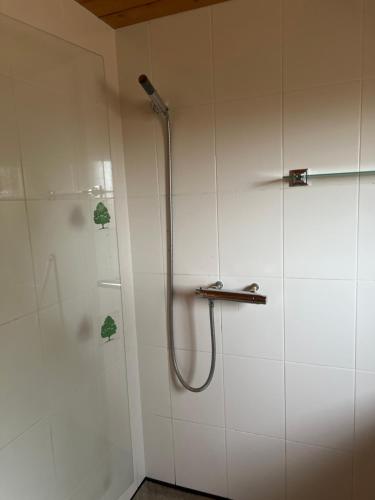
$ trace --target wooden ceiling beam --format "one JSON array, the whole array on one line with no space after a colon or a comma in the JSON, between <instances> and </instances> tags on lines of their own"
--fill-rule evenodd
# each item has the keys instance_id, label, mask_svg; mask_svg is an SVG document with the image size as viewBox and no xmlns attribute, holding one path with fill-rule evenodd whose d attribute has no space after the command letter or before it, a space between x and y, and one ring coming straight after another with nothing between
<instances>
[{"instance_id":1,"label":"wooden ceiling beam","mask_svg":"<svg viewBox=\"0 0 375 500\"><path fill-rule=\"evenodd\" d=\"M99 17L105 22L115 29L139 23L153 19L214 4L223 2L229 0L75 0Z\"/></svg>"}]
</instances>

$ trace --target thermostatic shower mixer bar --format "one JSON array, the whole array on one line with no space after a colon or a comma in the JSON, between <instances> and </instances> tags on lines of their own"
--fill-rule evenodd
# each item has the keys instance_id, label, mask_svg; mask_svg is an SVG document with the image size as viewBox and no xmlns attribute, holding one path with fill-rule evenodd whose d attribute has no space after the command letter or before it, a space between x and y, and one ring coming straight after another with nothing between
<instances>
[{"instance_id":1,"label":"thermostatic shower mixer bar","mask_svg":"<svg viewBox=\"0 0 375 500\"><path fill-rule=\"evenodd\" d=\"M171 362L176 376L178 380L184 388L192 392L201 392L207 388L211 382L215 371L216 357L216 344L214 310L214 300L236 300L242 302L266 304L266 297L257 294L256 292L259 287L255 284L251 285L249 291L239 292L233 292L222 289L222 283L218 282L210 287L197 289L196 294L203 298L208 299L209 309L210 332L212 353L209 373L205 382L201 385L197 387L191 386L184 378L181 373L177 362L175 348L174 339L173 290L173 203L172 194L173 190L171 136L171 121L168 107L164 102L146 75L140 75L138 81L149 97L151 101L153 110L162 117L165 124L167 149L166 154L166 219L167 257L167 323Z\"/></svg>"},{"instance_id":2,"label":"thermostatic shower mixer bar","mask_svg":"<svg viewBox=\"0 0 375 500\"><path fill-rule=\"evenodd\" d=\"M212 286L205 288L198 288L195 292L199 297L204 298L211 300L232 301L237 302L257 304L267 304L267 296L261 295L255 292L260 288L256 283L251 284L246 290L240 291L235 291L223 289L223 282L217 282Z\"/></svg>"}]
</instances>

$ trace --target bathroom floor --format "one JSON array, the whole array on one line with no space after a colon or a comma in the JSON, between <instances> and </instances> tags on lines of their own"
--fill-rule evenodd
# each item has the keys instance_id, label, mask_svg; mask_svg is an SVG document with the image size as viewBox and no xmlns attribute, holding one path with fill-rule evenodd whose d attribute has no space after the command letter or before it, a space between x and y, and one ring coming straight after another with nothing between
<instances>
[{"instance_id":1,"label":"bathroom floor","mask_svg":"<svg viewBox=\"0 0 375 500\"><path fill-rule=\"evenodd\" d=\"M146 480L133 498L135 500L160 500L164 499L175 500L201 500L209 498L214 498L216 497L204 496L198 495L193 493L187 492L163 485Z\"/></svg>"}]
</instances>

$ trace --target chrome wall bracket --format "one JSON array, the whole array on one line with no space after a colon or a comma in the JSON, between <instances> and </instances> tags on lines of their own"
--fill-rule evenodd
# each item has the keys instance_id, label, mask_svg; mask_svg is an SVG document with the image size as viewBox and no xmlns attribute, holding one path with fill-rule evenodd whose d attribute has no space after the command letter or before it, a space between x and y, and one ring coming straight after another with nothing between
<instances>
[{"instance_id":1,"label":"chrome wall bracket","mask_svg":"<svg viewBox=\"0 0 375 500\"><path fill-rule=\"evenodd\" d=\"M289 185L290 187L301 186L307 186L308 184L308 169L297 169L293 170L290 170L289 173L288 179Z\"/></svg>"}]
</instances>

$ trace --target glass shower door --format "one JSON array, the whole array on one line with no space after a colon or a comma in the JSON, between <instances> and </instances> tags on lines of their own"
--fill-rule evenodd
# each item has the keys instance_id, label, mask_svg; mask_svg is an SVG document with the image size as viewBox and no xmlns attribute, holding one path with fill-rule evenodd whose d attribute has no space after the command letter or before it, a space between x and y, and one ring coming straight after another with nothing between
<instances>
[{"instance_id":1,"label":"glass shower door","mask_svg":"<svg viewBox=\"0 0 375 500\"><path fill-rule=\"evenodd\" d=\"M109 144L105 78L102 57L5 17L0 17L0 42L8 49L0 53L0 108L4 125L0 130L0 219L8 222L1 246L9 261L0 268L3 285L0 310L0 339L3 343L3 357L10 361L0 369L0 409L1 422L0 441L0 498L18 500L118 500L133 482L133 466L127 386L122 298L118 257L114 192Z\"/></svg>"}]
</instances>

